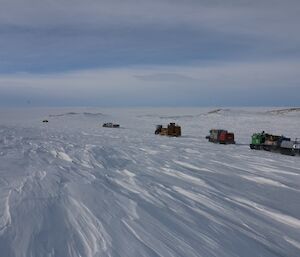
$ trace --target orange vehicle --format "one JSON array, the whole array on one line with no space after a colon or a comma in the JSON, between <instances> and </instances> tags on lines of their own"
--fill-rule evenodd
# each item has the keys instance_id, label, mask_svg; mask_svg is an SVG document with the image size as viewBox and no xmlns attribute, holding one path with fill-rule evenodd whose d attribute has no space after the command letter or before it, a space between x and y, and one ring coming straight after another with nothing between
<instances>
[{"instance_id":1,"label":"orange vehicle","mask_svg":"<svg viewBox=\"0 0 300 257\"><path fill-rule=\"evenodd\" d=\"M181 136L181 127L175 124L175 123L171 123L165 128L161 125L157 125L156 127L155 134L163 135L168 136L177 137Z\"/></svg>"}]
</instances>

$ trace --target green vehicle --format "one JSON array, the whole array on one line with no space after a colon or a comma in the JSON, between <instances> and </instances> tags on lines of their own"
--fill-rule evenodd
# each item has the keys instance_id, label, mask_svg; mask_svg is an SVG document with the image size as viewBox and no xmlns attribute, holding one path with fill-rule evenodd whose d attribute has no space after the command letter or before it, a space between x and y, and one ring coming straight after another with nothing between
<instances>
[{"instance_id":1,"label":"green vehicle","mask_svg":"<svg viewBox=\"0 0 300 257\"><path fill-rule=\"evenodd\" d=\"M290 138L288 138L282 135L280 136L276 135L268 134L263 131L264 132L258 133L254 133L252 136L250 147L252 149L269 151L276 152L280 152L282 148L281 145L284 144L282 145L288 144L284 142L289 142L290 140Z\"/></svg>"},{"instance_id":2,"label":"green vehicle","mask_svg":"<svg viewBox=\"0 0 300 257\"><path fill-rule=\"evenodd\" d=\"M268 134L267 135L264 131L260 133L255 133L252 135L250 147L252 149L260 150L263 149L263 145L265 142L266 138Z\"/></svg>"}]
</instances>

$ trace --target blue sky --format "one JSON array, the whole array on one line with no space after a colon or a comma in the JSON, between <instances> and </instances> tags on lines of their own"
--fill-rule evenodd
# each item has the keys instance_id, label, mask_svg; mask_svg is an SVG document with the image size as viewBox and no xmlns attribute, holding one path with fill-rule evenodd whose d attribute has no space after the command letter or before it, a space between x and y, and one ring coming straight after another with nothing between
<instances>
[{"instance_id":1,"label":"blue sky","mask_svg":"<svg viewBox=\"0 0 300 257\"><path fill-rule=\"evenodd\" d=\"M0 0L0 106L42 105L57 106L67 105L118 106L216 106L271 105L276 106L300 104L300 35L299 31L300 17L300 0L226 0L122 0L44 0Z\"/></svg>"}]
</instances>

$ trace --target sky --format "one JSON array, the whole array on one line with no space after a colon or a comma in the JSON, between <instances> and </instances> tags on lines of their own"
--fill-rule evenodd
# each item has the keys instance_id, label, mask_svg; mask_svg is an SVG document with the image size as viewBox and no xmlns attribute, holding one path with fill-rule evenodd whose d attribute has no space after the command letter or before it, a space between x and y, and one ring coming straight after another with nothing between
<instances>
[{"instance_id":1,"label":"sky","mask_svg":"<svg viewBox=\"0 0 300 257\"><path fill-rule=\"evenodd\" d=\"M300 0L294 0L83 0L0 0L0 106L196 106L300 106Z\"/></svg>"}]
</instances>

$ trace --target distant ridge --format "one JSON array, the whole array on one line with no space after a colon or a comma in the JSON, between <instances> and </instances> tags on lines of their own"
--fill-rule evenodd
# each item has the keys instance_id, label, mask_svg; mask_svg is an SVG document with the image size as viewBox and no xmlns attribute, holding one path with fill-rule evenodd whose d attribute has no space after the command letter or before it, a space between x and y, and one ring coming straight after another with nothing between
<instances>
[{"instance_id":1,"label":"distant ridge","mask_svg":"<svg viewBox=\"0 0 300 257\"><path fill-rule=\"evenodd\" d=\"M221 109L217 109L210 111L206 114L211 114L218 113L223 110Z\"/></svg>"},{"instance_id":2,"label":"distant ridge","mask_svg":"<svg viewBox=\"0 0 300 257\"><path fill-rule=\"evenodd\" d=\"M66 112L68 113L56 114L50 114L49 117L55 117L70 116L78 115L93 116L104 116L104 114L100 113L96 113L84 112L80 113L74 112Z\"/></svg>"},{"instance_id":3,"label":"distant ridge","mask_svg":"<svg viewBox=\"0 0 300 257\"><path fill-rule=\"evenodd\" d=\"M266 111L266 113L273 114L285 114L293 112L300 112L300 107L296 107L292 108L288 108L276 110Z\"/></svg>"}]
</instances>

